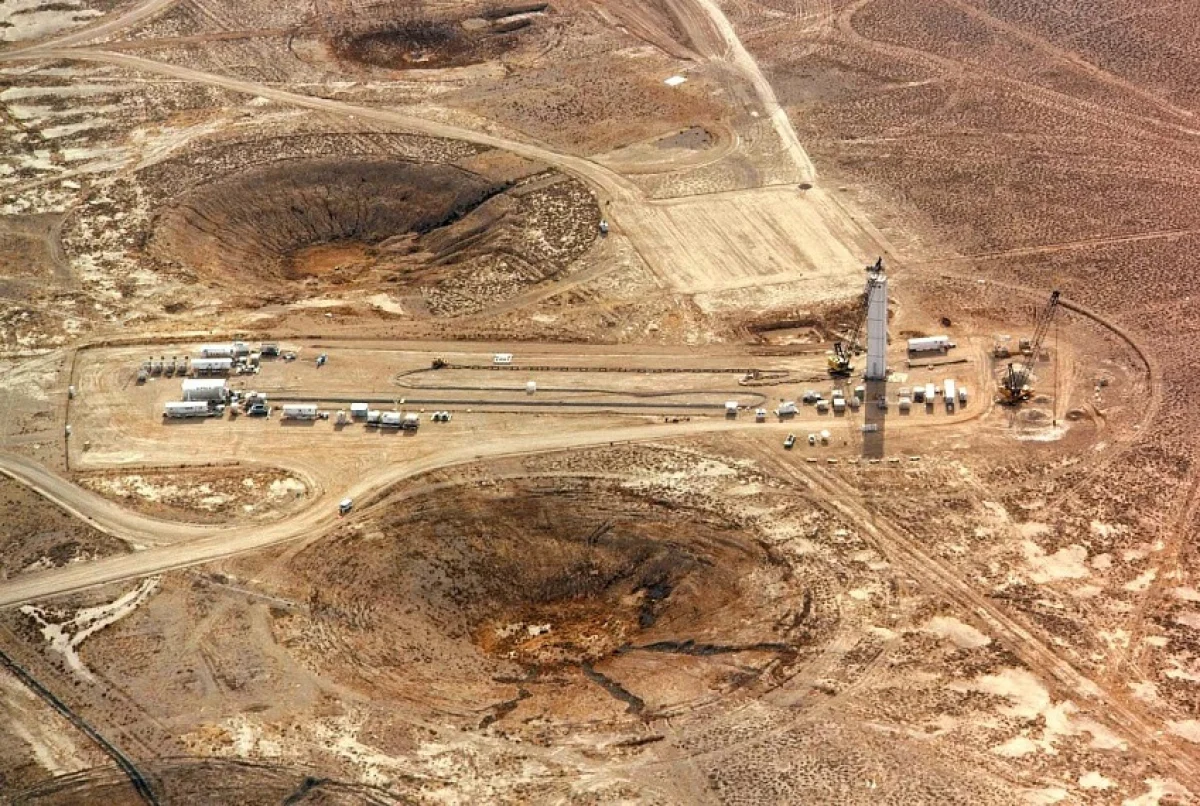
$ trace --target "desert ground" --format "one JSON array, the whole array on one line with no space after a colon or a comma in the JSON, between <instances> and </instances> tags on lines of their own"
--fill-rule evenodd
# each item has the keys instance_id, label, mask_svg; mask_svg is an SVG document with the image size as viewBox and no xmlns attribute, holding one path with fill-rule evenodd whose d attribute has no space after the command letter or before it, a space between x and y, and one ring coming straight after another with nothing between
<instances>
[{"instance_id":1,"label":"desert ground","mask_svg":"<svg viewBox=\"0 0 1200 806\"><path fill-rule=\"evenodd\" d=\"M1200 62L1195 5L1013 0L66 0L0 1L0 801L25 804L1114 804L1172 806L1200 802L1200 395L1193 248L1200 245ZM863 343L865 269L880 258L888 279L886 378L829 373L835 343ZM221 396L184 418L165 415L227 349ZM1029 370L1029 398L1006 406L1000 390L1011 364ZM907 351L907 340L943 335L954 345L934 355Z\"/></svg>"}]
</instances>

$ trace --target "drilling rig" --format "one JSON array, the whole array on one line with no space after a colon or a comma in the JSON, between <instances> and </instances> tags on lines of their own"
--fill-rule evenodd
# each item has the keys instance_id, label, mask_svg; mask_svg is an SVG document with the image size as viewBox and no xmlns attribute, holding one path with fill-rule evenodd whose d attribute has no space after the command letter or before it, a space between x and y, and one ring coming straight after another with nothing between
<instances>
[{"instance_id":1,"label":"drilling rig","mask_svg":"<svg viewBox=\"0 0 1200 806\"><path fill-rule=\"evenodd\" d=\"M1033 366L1040 355L1043 341L1054 318L1059 302L1060 291L1053 290L1046 305L1036 319L1034 333L1028 344L1028 351L1022 343L1022 353L1028 352L1027 357L1019 364L1009 362L1006 374L999 384L999 402L1004 405L1018 405L1032 396L1032 390L1028 383Z\"/></svg>"}]
</instances>

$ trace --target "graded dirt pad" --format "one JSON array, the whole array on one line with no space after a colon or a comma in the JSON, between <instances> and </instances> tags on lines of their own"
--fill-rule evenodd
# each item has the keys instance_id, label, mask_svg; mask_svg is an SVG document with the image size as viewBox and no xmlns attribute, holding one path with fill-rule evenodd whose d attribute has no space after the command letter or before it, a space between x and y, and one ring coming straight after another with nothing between
<instances>
[{"instance_id":1,"label":"graded dirt pad","mask_svg":"<svg viewBox=\"0 0 1200 806\"><path fill-rule=\"evenodd\" d=\"M74 562L122 553L128 550L126 544L92 528L44 499L24 486L5 477L0 479L0 578L8 578L35 570L59 567Z\"/></svg>"},{"instance_id":2,"label":"graded dirt pad","mask_svg":"<svg viewBox=\"0 0 1200 806\"><path fill-rule=\"evenodd\" d=\"M581 183L522 160L523 166L460 142L379 134L315 134L212 145L157 163L115 183L70 217L63 240L71 257L97 265L134 261L154 267L161 280L197 282L245 300L291 301L303 296L363 290L387 293L406 301L405 310L444 315L478 310L567 269L593 243L598 215L592 195ZM182 293L169 303L171 311L185 310L193 303ZM155 293L126 279L123 294ZM133 206L138 215L111 218L112 211Z\"/></svg>"},{"instance_id":3,"label":"graded dirt pad","mask_svg":"<svg viewBox=\"0 0 1200 806\"><path fill-rule=\"evenodd\" d=\"M318 673L375 698L387 698L419 712L429 709L468 724L489 723L526 699L521 711L559 722L678 709L690 700L750 686L767 669L790 661L828 616L801 585L782 596L766 596L792 573L745 529L714 514L639 495L610 482L573 479L501 483L484 489L454 485L382 506L377 521L307 550L291 561L288 573L310 597L308 613L280 613L275 626L280 642ZM615 700L591 715L569 706L574 695L592 702L607 690Z\"/></svg>"},{"instance_id":4,"label":"graded dirt pad","mask_svg":"<svg viewBox=\"0 0 1200 806\"><path fill-rule=\"evenodd\" d=\"M80 485L131 509L165 520L205 523L259 521L276 519L303 505L310 493L308 486L302 479L285 471L243 467L185 468L168 470L148 469L137 471L121 470L77 473L74 478Z\"/></svg>"}]
</instances>

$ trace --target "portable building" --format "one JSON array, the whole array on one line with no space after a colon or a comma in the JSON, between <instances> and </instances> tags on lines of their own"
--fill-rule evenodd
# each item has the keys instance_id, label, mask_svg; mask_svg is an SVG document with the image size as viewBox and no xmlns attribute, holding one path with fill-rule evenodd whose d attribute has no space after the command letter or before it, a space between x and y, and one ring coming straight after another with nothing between
<instances>
[{"instance_id":1,"label":"portable building","mask_svg":"<svg viewBox=\"0 0 1200 806\"><path fill-rule=\"evenodd\" d=\"M318 415L318 408L317 404L305 403L290 403L282 405L282 415L283 419L294 419L307 420L316 419Z\"/></svg>"},{"instance_id":2,"label":"portable building","mask_svg":"<svg viewBox=\"0 0 1200 806\"><path fill-rule=\"evenodd\" d=\"M195 379L185 379L182 383L182 400L187 401L221 401L225 400L227 392L225 379L193 378Z\"/></svg>"},{"instance_id":3,"label":"portable building","mask_svg":"<svg viewBox=\"0 0 1200 806\"><path fill-rule=\"evenodd\" d=\"M493 364L498 365L505 365L513 363L513 354L507 353L497 353L493 355Z\"/></svg>"},{"instance_id":4,"label":"portable building","mask_svg":"<svg viewBox=\"0 0 1200 806\"><path fill-rule=\"evenodd\" d=\"M835 397L832 401L833 409L835 413L841 413L845 411L846 405L846 400L842 397Z\"/></svg>"},{"instance_id":5,"label":"portable building","mask_svg":"<svg viewBox=\"0 0 1200 806\"><path fill-rule=\"evenodd\" d=\"M944 382L944 396L945 404L948 410L953 410L955 405L956 393L955 382L951 379L946 379Z\"/></svg>"},{"instance_id":6,"label":"portable building","mask_svg":"<svg viewBox=\"0 0 1200 806\"><path fill-rule=\"evenodd\" d=\"M353 418L358 419L363 419L367 418L369 410L369 404L365 403L352 403L350 406L350 413Z\"/></svg>"},{"instance_id":7,"label":"portable building","mask_svg":"<svg viewBox=\"0 0 1200 806\"><path fill-rule=\"evenodd\" d=\"M206 344L201 346L200 352L203 357L210 358L231 358L235 356L234 346L231 344Z\"/></svg>"},{"instance_id":8,"label":"portable building","mask_svg":"<svg viewBox=\"0 0 1200 806\"><path fill-rule=\"evenodd\" d=\"M763 408L758 408L755 412L755 416L756 422L765 422L767 415L767 410Z\"/></svg>"},{"instance_id":9,"label":"portable building","mask_svg":"<svg viewBox=\"0 0 1200 806\"><path fill-rule=\"evenodd\" d=\"M926 384L924 392L926 405L931 406L934 404L936 396L936 387L932 382Z\"/></svg>"},{"instance_id":10,"label":"portable building","mask_svg":"<svg viewBox=\"0 0 1200 806\"><path fill-rule=\"evenodd\" d=\"M898 399L898 406L901 411L910 411L912 402L910 397L906 396L900 396Z\"/></svg>"},{"instance_id":11,"label":"portable building","mask_svg":"<svg viewBox=\"0 0 1200 806\"><path fill-rule=\"evenodd\" d=\"M907 348L909 352L944 352L954 346L949 337L945 335L936 335L936 336L913 338L907 340Z\"/></svg>"},{"instance_id":12,"label":"portable building","mask_svg":"<svg viewBox=\"0 0 1200 806\"><path fill-rule=\"evenodd\" d=\"M797 412L797 407L795 401L783 401L776 410L776 415L782 417L795 415Z\"/></svg>"},{"instance_id":13,"label":"portable building","mask_svg":"<svg viewBox=\"0 0 1200 806\"><path fill-rule=\"evenodd\" d=\"M925 387L919 384L912 388L912 397L914 402L919 403L925 402Z\"/></svg>"},{"instance_id":14,"label":"portable building","mask_svg":"<svg viewBox=\"0 0 1200 806\"><path fill-rule=\"evenodd\" d=\"M737 400L725 402L725 412L727 417L736 417L737 415L739 406Z\"/></svg>"},{"instance_id":15,"label":"portable building","mask_svg":"<svg viewBox=\"0 0 1200 806\"><path fill-rule=\"evenodd\" d=\"M213 413L206 401L173 401L165 403L164 412L164 417L173 418L208 417Z\"/></svg>"}]
</instances>

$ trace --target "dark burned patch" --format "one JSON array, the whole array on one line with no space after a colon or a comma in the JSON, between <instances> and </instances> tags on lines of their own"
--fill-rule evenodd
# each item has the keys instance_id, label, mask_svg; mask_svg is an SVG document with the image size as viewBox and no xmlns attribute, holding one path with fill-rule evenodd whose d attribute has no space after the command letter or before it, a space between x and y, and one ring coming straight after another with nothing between
<instances>
[{"instance_id":1,"label":"dark burned patch","mask_svg":"<svg viewBox=\"0 0 1200 806\"><path fill-rule=\"evenodd\" d=\"M420 10L400 9L392 19L385 19L369 27L351 27L330 37L330 48L338 59L392 70L456 68L497 59L521 45L523 36L548 9L548 3L527 3L507 5L491 5L453 17L426 17Z\"/></svg>"}]
</instances>

